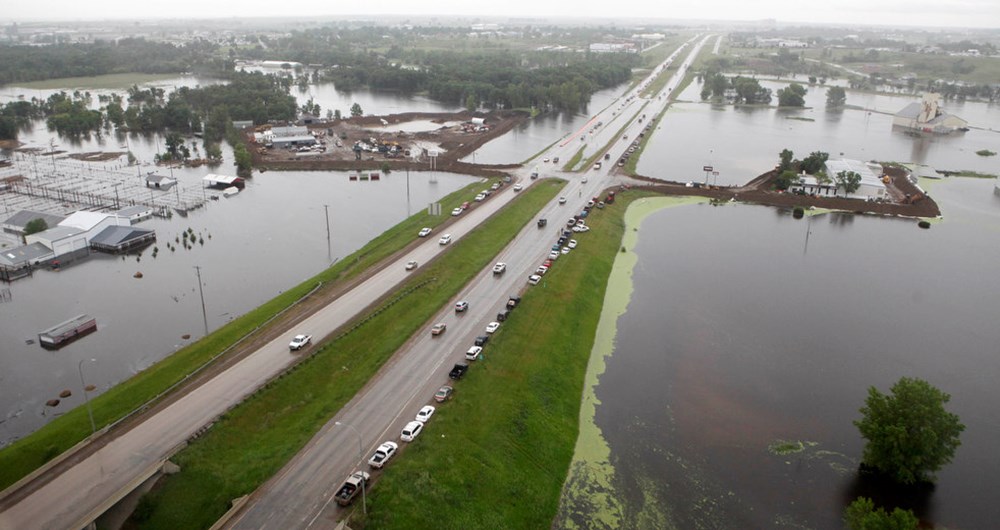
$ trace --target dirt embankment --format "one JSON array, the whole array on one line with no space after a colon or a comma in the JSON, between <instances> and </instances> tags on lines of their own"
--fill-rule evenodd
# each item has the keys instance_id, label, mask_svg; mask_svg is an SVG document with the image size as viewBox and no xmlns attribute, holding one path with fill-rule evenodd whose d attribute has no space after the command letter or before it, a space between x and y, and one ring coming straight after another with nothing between
<instances>
[{"instance_id":1,"label":"dirt embankment","mask_svg":"<svg viewBox=\"0 0 1000 530\"><path fill-rule=\"evenodd\" d=\"M720 187L716 186L688 187L686 183L669 182L642 176L632 177L644 183L640 188L649 189L667 195L701 196L723 201L735 200L741 202L789 208L801 207L806 208L813 207L867 214L930 218L941 216L937 203L922 193L909 179L909 174L905 169L893 167L885 167L885 173L891 178L887 189L896 202L877 202L839 197L803 195L774 191L773 184L778 172L770 171L752 180L746 185L738 187Z\"/></svg>"},{"instance_id":2,"label":"dirt embankment","mask_svg":"<svg viewBox=\"0 0 1000 530\"><path fill-rule=\"evenodd\" d=\"M355 142L376 138L380 141L398 145L404 150L421 153L426 149L435 149L439 152L434 164L435 170L488 177L504 175L504 170L515 168L518 164L496 165L471 164L460 161L487 142L505 134L514 127L530 118L529 114L518 111L500 111L488 113L404 113L385 116L365 116L308 126L311 132L318 135L326 145L326 151L303 155L288 149L269 149L251 142L247 145L253 155L254 167L263 170L354 170L361 171L380 170L385 163L393 171L425 171L431 169L429 157L388 156L384 153L363 152L359 160L353 149ZM393 131L392 125L426 120L441 126L435 129L417 132ZM486 130L462 127L474 118L481 119Z\"/></svg>"}]
</instances>

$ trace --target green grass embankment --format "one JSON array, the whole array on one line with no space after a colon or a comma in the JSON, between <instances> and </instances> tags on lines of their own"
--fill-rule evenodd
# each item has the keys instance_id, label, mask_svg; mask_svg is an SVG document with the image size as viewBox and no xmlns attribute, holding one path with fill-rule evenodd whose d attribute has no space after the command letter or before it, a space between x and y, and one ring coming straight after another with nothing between
<instances>
[{"instance_id":1,"label":"green grass embankment","mask_svg":"<svg viewBox=\"0 0 1000 530\"><path fill-rule=\"evenodd\" d=\"M320 284L349 280L379 261L391 255L414 241L417 231L424 226L433 227L451 218L447 216L431 216L423 211L406 219L334 265L220 328L202 339L182 349L90 401L98 428L117 421L185 379L190 374L207 363L241 338L259 328L280 312L288 308ZM90 424L85 407L79 406L49 423L34 433L0 450L0 490L8 487L90 435ZM484 185L478 181L441 199L442 211L447 212L475 194Z\"/></svg>"},{"instance_id":2,"label":"green grass embankment","mask_svg":"<svg viewBox=\"0 0 1000 530\"><path fill-rule=\"evenodd\" d=\"M407 529L417 528L470 529L476 528L535 529L551 527L577 439L583 384L608 279L623 237L623 212L629 202L643 195L629 191L616 203L587 217L592 231L574 235L580 245L558 260L539 285L527 289L519 306L485 347L483 360L477 361L465 378L456 385L455 399L440 406L421 437L409 444L399 459L390 464L378 482L368 492L368 519L356 508L352 515L352 528Z\"/></svg>"},{"instance_id":3,"label":"green grass embankment","mask_svg":"<svg viewBox=\"0 0 1000 530\"><path fill-rule=\"evenodd\" d=\"M449 251L433 262L419 268L411 279L363 324L347 334L325 344L311 357L226 414L203 436L173 458L183 471L166 479L142 501L141 527L154 529L208 528L226 511L231 500L251 492L276 472L305 445L307 441L347 403L395 352L476 275L563 186L564 181L546 179L531 187L510 205L499 212L482 226L455 243Z\"/></svg>"}]
</instances>

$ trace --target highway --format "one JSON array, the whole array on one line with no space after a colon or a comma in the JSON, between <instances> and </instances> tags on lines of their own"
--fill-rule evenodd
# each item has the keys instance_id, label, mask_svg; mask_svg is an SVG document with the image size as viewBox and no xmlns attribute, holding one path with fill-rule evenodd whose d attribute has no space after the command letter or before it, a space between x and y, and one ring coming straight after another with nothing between
<instances>
[{"instance_id":1,"label":"highway","mask_svg":"<svg viewBox=\"0 0 1000 530\"><path fill-rule=\"evenodd\" d=\"M586 200L612 183L611 163L599 171L587 171L588 183L575 174L564 175L572 181L564 191L568 205L548 204L540 213L551 220L541 231L532 224L524 228L496 260L508 262L508 272L498 279L488 271L476 277L460 296L470 302L470 311L458 318L448 306L437 318L450 324L447 333L431 341L427 329L411 340L350 403L314 437L302 452L253 495L251 503L230 523L239 528L307 528L314 525L325 527L339 515L330 501L334 490L353 468L364 467L357 454L358 439L351 427L361 435L364 461L379 442L398 438L398 431L445 380L447 371L495 315L507 297L522 288L529 273L541 263L558 229ZM370 303L398 287L409 275L403 264L412 259L424 264L448 248L438 245L438 231L423 243L279 337L55 477L0 513L0 530L32 528L75 529L85 527L195 433L293 363L297 357L288 351L288 343L296 333L309 333L318 338L329 334L361 313ZM513 186L505 186L493 197L464 214L446 230L456 242L515 197ZM594 133L598 146L611 139L619 125L609 128L613 119L623 119L624 111L610 106L594 117L605 124ZM629 112L634 111L628 135L637 134L644 125L633 120L642 106L637 95L649 79L630 92ZM553 147L545 156L570 157L580 148L571 141ZM707 38L697 44L667 87L675 87ZM651 118L668 103L665 95L649 100L642 112ZM527 168L516 172L517 179L529 185ZM616 142L612 151L624 152L629 142ZM651 73L651 79L674 58L676 53ZM586 234L579 234L580 244L586 244ZM551 164L541 172L550 176ZM406 458L404 449L396 458ZM338 420L351 428L335 425Z\"/></svg>"},{"instance_id":2,"label":"highway","mask_svg":"<svg viewBox=\"0 0 1000 530\"><path fill-rule=\"evenodd\" d=\"M455 362L465 362L465 353L505 304L509 296L526 287L527 278L545 259L552 245L570 217L579 212L584 203L611 184L610 165L599 171L588 171L586 184L581 176L566 175L570 182L563 191L568 203L561 206L556 198L544 207L539 215L550 221L542 230L530 222L494 260L507 263L507 273L496 278L487 267L414 338L401 349L373 380L332 419L321 430L292 461L253 494L250 501L227 524L225 528L252 529L331 528L343 515L333 497L343 480L355 470L370 471L375 479L379 472L368 469L367 460L383 441L395 441L401 448L393 458L406 458L405 442L400 441L399 432L424 404L433 404L433 394L442 384L452 384L456 390L455 399L462 399L462 384L450 382L446 374ZM664 88L664 94L675 88L705 42L705 37L692 51L679 71ZM561 156L580 147L570 140L539 156ZM592 123L621 116L620 106L612 105L593 118ZM643 111L650 119L668 103L658 95ZM446 322L447 330L442 336L432 337L428 330L436 322ZM621 97L634 103L650 79ZM471 305L464 314L456 314L452 308L458 300L467 300ZM609 132L602 128L595 133L610 142L619 125ZM651 74L651 79L675 59L682 47ZM588 233L573 233L581 246L587 244ZM433 417L421 436L434 436ZM631 124L628 130L638 134L646 124ZM575 255L571 252L558 259L552 267L559 267L559 260L573 260ZM611 149L623 152L630 143L620 142ZM635 119L644 106L634 104L635 114L623 119ZM491 350L487 344L482 354L488 358ZM476 361L470 361L470 370L476 370ZM540 284L529 289L545 289Z\"/></svg>"}]
</instances>

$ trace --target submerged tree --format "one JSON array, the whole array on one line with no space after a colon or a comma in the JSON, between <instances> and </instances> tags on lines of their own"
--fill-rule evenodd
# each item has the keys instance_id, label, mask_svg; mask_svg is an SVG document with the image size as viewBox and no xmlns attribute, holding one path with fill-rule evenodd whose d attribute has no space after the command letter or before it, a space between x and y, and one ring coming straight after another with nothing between
<instances>
[{"instance_id":1,"label":"submerged tree","mask_svg":"<svg viewBox=\"0 0 1000 530\"><path fill-rule=\"evenodd\" d=\"M804 97L807 91L802 85L792 82L787 88L779 89L777 93L779 105L781 107L803 107L805 103Z\"/></svg>"},{"instance_id":2,"label":"submerged tree","mask_svg":"<svg viewBox=\"0 0 1000 530\"><path fill-rule=\"evenodd\" d=\"M826 97L826 103L827 107L842 107L846 102L846 91L841 87L831 87L827 90Z\"/></svg>"},{"instance_id":3,"label":"submerged tree","mask_svg":"<svg viewBox=\"0 0 1000 530\"><path fill-rule=\"evenodd\" d=\"M875 508L874 503L871 499L864 497L859 497L845 509L844 521L850 530L914 530L918 528L919 521L912 511L896 507L889 513L883 507Z\"/></svg>"},{"instance_id":4,"label":"submerged tree","mask_svg":"<svg viewBox=\"0 0 1000 530\"><path fill-rule=\"evenodd\" d=\"M863 455L863 465L876 470L902 484L909 484L933 480L933 473L952 460L956 449L960 446L959 436L965 428L956 415L945 410L944 405L950 400L950 396L922 380L903 377L892 387L890 395L881 394L875 387L870 387L865 404L860 410L863 418L854 422L861 434L867 441Z\"/></svg>"}]
</instances>

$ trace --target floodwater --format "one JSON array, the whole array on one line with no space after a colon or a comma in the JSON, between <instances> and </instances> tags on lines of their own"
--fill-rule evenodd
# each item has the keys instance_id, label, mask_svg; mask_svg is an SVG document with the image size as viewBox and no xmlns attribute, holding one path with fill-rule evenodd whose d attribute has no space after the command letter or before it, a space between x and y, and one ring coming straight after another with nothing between
<instances>
[{"instance_id":1,"label":"floodwater","mask_svg":"<svg viewBox=\"0 0 1000 530\"><path fill-rule=\"evenodd\" d=\"M139 225L157 230L157 258L148 247L139 259L95 254L58 272L40 271L33 276L1 287L10 289L10 301L0 303L0 446L32 432L56 415L83 403L80 378L96 386L98 394L205 334L195 266L201 267L208 326L211 331L325 268L431 202L472 182L472 177L443 173L411 172L407 198L407 174L394 172L377 181L349 181L345 172L258 172L248 183L245 191L231 198L208 202L205 208L192 211L187 218L153 219ZM151 171L177 178L183 192L201 194L201 177L208 173L235 174L230 147L222 145L226 163L216 168L159 168L151 164L155 154L165 148L161 135L107 134L72 139L60 138L39 120L18 138L28 147L49 148L52 141L58 150L75 152L132 150L142 165L128 167L124 158L105 162L81 162L57 159L58 170L98 175L104 172L130 173L137 178ZM37 333L83 312L98 318L98 331L57 351L47 351L26 341L36 339ZM406 105L416 99L358 91L351 94L370 112L396 112L416 110ZM31 174L44 174L53 167L49 156L6 152ZM0 102L21 96L44 98L56 91L0 87ZM205 79L187 77L144 84L166 88L209 83ZM190 227L199 241L186 251L179 236ZM74 393L52 409L44 404L66 388ZM447 108L427 99L417 110L439 112ZM329 206L330 242L328 247L324 204ZM12 215L6 199L0 209L2 219ZM323 97L332 97L332 87L320 87ZM114 90L91 90L96 105L98 94ZM15 240L3 236L2 243L13 244ZM142 272L143 279L132 278L135 272ZM174 190L152 194L174 195Z\"/></svg>"},{"instance_id":2,"label":"floodwater","mask_svg":"<svg viewBox=\"0 0 1000 530\"><path fill-rule=\"evenodd\" d=\"M937 487L894 499L927 521L951 528L986 528L1000 517L1000 507L992 500L1000 485L995 469L995 441L1000 438L1000 359L997 355L1000 279L994 267L1000 258L1000 198L993 195L991 179L956 179L932 185L946 221L922 231L911 221L826 213L799 221L777 209L742 205L677 207L652 214L640 225L631 301L618 321L614 350L596 388L596 421L610 449L618 495L625 504L625 527L638 528L637 521L664 520L673 528L841 528L842 508L860 493L886 499L886 489L858 481L856 471L863 443L853 423L871 385L885 391L902 376L924 378L953 397L948 406L967 426L954 461L940 472ZM801 451L784 454L769 448L784 441L802 442Z\"/></svg>"},{"instance_id":3,"label":"floodwater","mask_svg":"<svg viewBox=\"0 0 1000 530\"><path fill-rule=\"evenodd\" d=\"M462 161L483 164L503 164L523 162L566 135L575 133L587 124L593 115L606 107L627 88L628 83L615 87L602 90L593 94L590 102L584 110L576 113L564 112L554 112L541 115L514 128L507 134L492 140L476 151L474 155L467 156Z\"/></svg>"},{"instance_id":4,"label":"floodwater","mask_svg":"<svg viewBox=\"0 0 1000 530\"><path fill-rule=\"evenodd\" d=\"M788 211L751 205L675 205L652 213L622 242L631 252L620 255L607 299L605 308L588 372L579 441L556 525L568 528L842 528L842 509L860 494L913 510L926 522L949 528L992 528L1000 513L993 498L1000 485L995 469L995 441L1000 438L1000 359L997 355L1000 276L995 273L1000 251L1000 198L993 193L994 179L953 178L920 181L942 208L943 221L923 231L911 220L827 213L796 220ZM862 110L825 113L825 90L811 89L807 101L815 110L737 109L692 102L673 105L640 159L638 173L673 180L703 180L702 165L715 165L719 184L741 184L773 166L781 149L790 147L800 157L818 149L839 156L926 164L941 169L997 173L996 158L975 155L977 149L999 150L1000 108L981 103L948 103L947 111L968 119L974 130L950 137L913 137L891 130L891 116ZM947 408L959 415L967 427L953 462L940 471L936 487L902 491L858 479L857 470L864 443L853 423L871 385L885 392L903 376L922 378L953 396ZM848 93L848 103L892 114L916 98ZM683 97L696 102L699 87L692 86ZM799 115L816 121L791 120ZM773 90L784 85L765 82Z\"/></svg>"},{"instance_id":5,"label":"floodwater","mask_svg":"<svg viewBox=\"0 0 1000 530\"><path fill-rule=\"evenodd\" d=\"M644 150L637 167L638 174L673 181L705 181L704 166L712 166L720 175L708 177L710 182L725 185L741 185L778 164L780 151L788 147L800 159L815 151L828 152L832 158L847 158L921 164L940 170L966 170L996 174L998 166L997 157L981 157L975 152L984 149L1000 152L1000 106L977 102L945 102L944 110L967 120L972 128L969 132L946 136L912 136L892 128L892 115L919 98L907 96L864 94L848 91L847 103L870 110L848 109L828 112L825 108L826 87L807 87L806 104L811 109L779 110L775 107L762 108L719 106L699 102L700 84L694 83L679 96L683 102L672 105ZM788 84L762 80L761 85L776 91Z\"/></svg>"}]
</instances>

